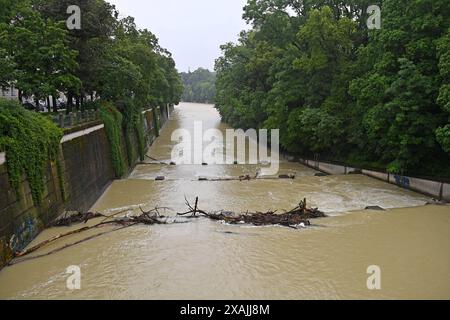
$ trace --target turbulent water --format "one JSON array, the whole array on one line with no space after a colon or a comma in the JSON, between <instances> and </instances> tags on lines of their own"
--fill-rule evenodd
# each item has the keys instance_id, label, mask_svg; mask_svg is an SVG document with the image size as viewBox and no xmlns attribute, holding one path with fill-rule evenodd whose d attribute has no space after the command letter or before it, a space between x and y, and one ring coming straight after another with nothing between
<instances>
[{"instance_id":1,"label":"turbulent water","mask_svg":"<svg viewBox=\"0 0 450 320\"><path fill-rule=\"evenodd\" d=\"M0 299L92 298L107 299L388 299L403 298L450 299L450 206L424 205L431 200L426 197L362 175L315 177L316 171L299 164L282 161L280 174L296 174L295 180L264 179L249 181L198 181L198 177L221 178L256 174L258 165L167 166L160 164L138 165L128 179L115 181L91 210L111 214L127 209L129 214L141 212L139 208L168 207L167 215L186 210L185 197L192 200L199 196L199 207L204 210L223 210L239 212L292 209L305 197L310 205L325 211L330 217L312 221L313 227L299 230L273 226L265 227L232 226L202 219L190 223L156 226L137 226L110 233L53 254L7 267L0 272ZM169 162L173 144L171 134L177 128L193 129L194 121L203 121L203 128L226 130L213 106L181 103L175 110L158 139L149 151L150 157ZM66 268L72 265L81 267L81 290L70 291L66 286ZM367 268L373 264L381 268L381 290L368 290L367 285ZM108 229L106 228L59 241L35 253L39 255ZM79 227L49 229L42 233L32 244ZM368 206L379 206L389 210L383 211L363 210ZM156 176L166 176L166 181L155 181Z\"/></svg>"}]
</instances>

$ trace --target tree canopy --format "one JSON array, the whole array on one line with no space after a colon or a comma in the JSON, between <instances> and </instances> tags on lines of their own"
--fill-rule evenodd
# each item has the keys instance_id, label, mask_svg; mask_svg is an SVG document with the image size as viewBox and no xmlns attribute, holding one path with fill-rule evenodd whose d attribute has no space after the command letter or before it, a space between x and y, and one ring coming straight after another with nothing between
<instances>
[{"instance_id":1,"label":"tree canopy","mask_svg":"<svg viewBox=\"0 0 450 320\"><path fill-rule=\"evenodd\" d=\"M214 101L216 92L215 91L215 83L216 77L215 73L203 68L199 68L193 72L184 73L184 72L180 74L184 87L184 92L182 98L183 101L187 102L210 103Z\"/></svg>"},{"instance_id":2,"label":"tree canopy","mask_svg":"<svg viewBox=\"0 0 450 320\"><path fill-rule=\"evenodd\" d=\"M450 88L449 84L450 66L449 18L450 2L443 0L384 0L380 1L330 0L249 0L244 9L243 17L253 27L241 34L237 43L227 43L222 46L222 56L216 60L217 83L216 106L225 121L236 127L280 129L281 146L287 151L310 157L319 155L322 159L339 160L385 168L393 172L411 171L450 175ZM368 30L367 23L369 5L380 5L382 14L381 29Z\"/></svg>"},{"instance_id":3,"label":"tree canopy","mask_svg":"<svg viewBox=\"0 0 450 320\"><path fill-rule=\"evenodd\" d=\"M98 97L115 102L132 96L139 107L175 104L179 102L182 92L182 84L170 53L159 45L157 37L148 30L139 30L131 17L119 18L119 14L114 5L102 0L1 0L2 12L0 16L0 84L4 87L13 85L20 90L20 95L42 99L63 92L68 96L70 110L73 96L76 101L76 106L80 107L88 96L93 98ZM68 30L65 23L69 17L66 9L72 5L80 6L81 13L81 29Z\"/></svg>"}]
</instances>

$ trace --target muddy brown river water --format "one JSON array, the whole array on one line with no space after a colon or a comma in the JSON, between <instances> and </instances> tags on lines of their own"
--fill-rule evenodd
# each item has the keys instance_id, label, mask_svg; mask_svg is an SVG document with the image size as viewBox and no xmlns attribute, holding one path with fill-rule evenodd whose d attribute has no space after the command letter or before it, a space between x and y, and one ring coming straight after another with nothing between
<instances>
[{"instance_id":1,"label":"muddy brown river water","mask_svg":"<svg viewBox=\"0 0 450 320\"><path fill-rule=\"evenodd\" d=\"M140 213L139 206L150 209L156 206L171 207L167 214L185 210L184 198L193 199L198 196L202 210L263 211L294 208L305 196L311 205L325 211L329 217L312 221L313 227L297 230L277 226L265 227L233 226L202 219L190 223L158 226L137 226L110 233L51 255L7 267L0 272L0 299L279 299L450 299L450 206L425 205L429 198L362 175L315 177L316 171L296 163L281 161L279 173L296 174L295 180L219 181L196 181L202 176L213 178L252 175L258 170L258 165L193 165L169 166L150 164L137 166L128 179L115 181L91 210L111 214L127 209L129 214ZM178 128L193 129L194 120L203 121L204 128L226 129L215 109L210 105L180 104L148 153L154 158L169 161L172 148L171 133ZM81 268L81 289L72 291L66 288L66 268L72 264ZM373 264L381 268L381 290L368 290L367 285L367 268ZM81 239L87 235L78 235L58 241L35 254L41 254ZM49 229L39 235L33 244L80 226L68 228ZM368 206L378 206L388 209L384 211L363 210ZM165 176L167 181L155 181L156 176Z\"/></svg>"}]
</instances>

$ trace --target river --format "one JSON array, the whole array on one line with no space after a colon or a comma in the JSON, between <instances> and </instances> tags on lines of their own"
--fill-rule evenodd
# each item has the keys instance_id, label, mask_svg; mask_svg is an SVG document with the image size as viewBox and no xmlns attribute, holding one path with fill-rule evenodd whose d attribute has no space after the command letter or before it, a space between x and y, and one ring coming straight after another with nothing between
<instances>
[{"instance_id":1,"label":"river","mask_svg":"<svg viewBox=\"0 0 450 320\"><path fill-rule=\"evenodd\" d=\"M361 175L315 177L316 171L299 164L281 160L280 173L297 175L295 180L264 179L248 181L198 181L199 177L233 177L256 174L258 165L188 165L168 166L156 164L138 165L128 178L113 183L92 209L109 215L128 209L128 214L140 212L139 205L147 210L157 206L170 208L166 214L185 211L185 198L192 200L199 196L199 207L204 210L226 210L238 212L292 209L305 197L311 205L327 213L329 217L312 221L312 227L299 230L275 226L267 227L232 226L199 218L192 223L155 226L137 226L110 233L50 255L4 268L0 273L0 299L420 299L450 299L450 206L425 205L431 198ZM173 144L171 134L177 128L193 129L194 121L203 121L203 128L227 129L213 106L182 103L177 107L148 154L155 158L169 162ZM66 268L72 265L79 266L81 271L81 290L68 290ZM367 268L374 265L381 269L381 290L369 290L367 286ZM39 235L31 245L80 226L48 229ZM54 243L35 254L41 254L81 239L87 235L76 235ZM387 211L363 210L368 206L380 206ZM156 176L166 176L166 181L155 181ZM93 234L106 230L89 231Z\"/></svg>"}]
</instances>

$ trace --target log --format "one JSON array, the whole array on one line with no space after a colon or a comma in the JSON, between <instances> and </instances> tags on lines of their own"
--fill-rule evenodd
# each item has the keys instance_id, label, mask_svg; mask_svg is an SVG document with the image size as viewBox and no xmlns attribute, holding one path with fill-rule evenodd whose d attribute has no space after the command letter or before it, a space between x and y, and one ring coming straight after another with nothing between
<instances>
[{"instance_id":1,"label":"log","mask_svg":"<svg viewBox=\"0 0 450 320\"><path fill-rule=\"evenodd\" d=\"M45 256L58 252L64 249L114 231L141 224L146 225L163 225L168 224L168 218L160 214L159 210L163 209L167 210L170 208L156 207L150 211L145 211L140 207L141 213L140 215L128 217L112 218L127 211L122 211L110 216L108 216L98 213L80 213L57 220L53 225L58 227L63 226L67 226L73 223L85 223L89 220L100 217L105 217L102 221L92 226L88 226L58 235L42 242L28 249L14 253L14 258L10 265L27 260ZM242 224L246 224L258 226L279 225L297 229L299 225L309 226L311 224L309 220L327 216L316 208L307 208L307 203L306 199L300 202L298 206L291 210L280 214L275 211L261 212L238 214L229 211L209 212L199 209L199 199L197 196L193 207L185 196L186 205L189 211L182 213L177 213L178 216L183 216L187 218L194 218L205 217L214 221L223 221L233 225ZM19 261L14 259L25 257L52 243L64 238L98 228L108 226L113 226L115 225L120 227L88 237L71 244L67 244L62 247L39 256L23 259ZM185 222L172 221L171 224Z\"/></svg>"},{"instance_id":2,"label":"log","mask_svg":"<svg viewBox=\"0 0 450 320\"><path fill-rule=\"evenodd\" d=\"M278 225L295 228L300 225L311 226L309 219L315 219L325 217L327 216L316 208L307 208L307 203L305 198L296 208L281 214L277 214L276 211L271 211L263 213L259 212L254 213L238 214L231 212L208 213L198 209L198 198L197 196L194 209L186 199L186 201L189 211L182 213L178 213L179 216L186 216L190 214L193 219L198 213L212 220L219 221L223 221L230 224L248 224L257 226Z\"/></svg>"}]
</instances>

